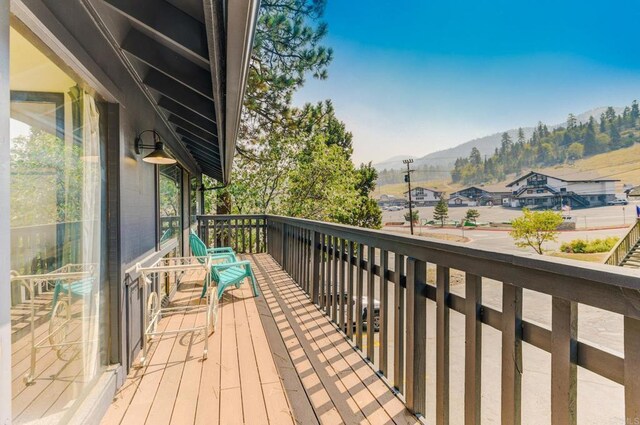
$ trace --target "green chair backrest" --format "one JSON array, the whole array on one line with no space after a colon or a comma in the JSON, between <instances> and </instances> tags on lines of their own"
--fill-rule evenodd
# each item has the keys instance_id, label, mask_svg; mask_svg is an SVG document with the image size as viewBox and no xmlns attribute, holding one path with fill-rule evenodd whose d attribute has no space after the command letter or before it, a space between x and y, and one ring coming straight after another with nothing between
<instances>
[{"instance_id":1,"label":"green chair backrest","mask_svg":"<svg viewBox=\"0 0 640 425\"><path fill-rule=\"evenodd\" d=\"M197 256L200 263L204 263L204 260L200 257L207 257L208 254L206 244L194 233L190 231L189 240L190 245L193 255Z\"/></svg>"}]
</instances>

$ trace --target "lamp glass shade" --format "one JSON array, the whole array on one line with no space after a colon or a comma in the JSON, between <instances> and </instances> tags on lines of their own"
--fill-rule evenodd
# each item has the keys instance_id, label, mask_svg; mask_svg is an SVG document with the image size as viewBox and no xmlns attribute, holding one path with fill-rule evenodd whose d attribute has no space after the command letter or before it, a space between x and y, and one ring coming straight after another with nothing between
<instances>
[{"instance_id":1,"label":"lamp glass shade","mask_svg":"<svg viewBox=\"0 0 640 425\"><path fill-rule=\"evenodd\" d=\"M162 142L157 142L154 151L149 154L143 158L143 161L149 163L161 165L167 165L174 164L178 161L168 155L164 150Z\"/></svg>"}]
</instances>

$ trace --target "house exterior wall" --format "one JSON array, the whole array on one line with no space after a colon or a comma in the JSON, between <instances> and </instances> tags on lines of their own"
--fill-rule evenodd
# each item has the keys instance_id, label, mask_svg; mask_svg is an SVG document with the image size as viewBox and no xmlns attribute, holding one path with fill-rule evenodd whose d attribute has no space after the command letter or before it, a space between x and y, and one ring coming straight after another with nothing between
<instances>
[{"instance_id":1,"label":"house exterior wall","mask_svg":"<svg viewBox=\"0 0 640 425\"><path fill-rule=\"evenodd\" d=\"M411 193L411 201L417 204L429 205L437 203L440 199L442 193L425 188L416 187L418 188L412 188ZM404 194L405 201L409 202L409 196L408 192Z\"/></svg>"},{"instance_id":2,"label":"house exterior wall","mask_svg":"<svg viewBox=\"0 0 640 425\"><path fill-rule=\"evenodd\" d=\"M99 102L101 130L106 141L106 175L105 194L107 228L105 237L107 270L105 286L108 296L109 321L104 341L109 341L106 364L122 364L127 371L140 349L142 330L142 314L145 303L138 277L131 272L137 262L153 261L176 247L159 249L157 212L157 167L142 161L142 155L136 155L133 146L136 135L147 129L156 129L166 142L167 147L183 168L183 235L187 235L189 223L189 179L194 176L201 182L199 168L183 146L175 142L169 130L119 59L116 53L80 0L66 0L62 2L53 0L11 1L11 12L17 20L33 31L35 36L52 51L59 63L84 82L83 89L91 91ZM9 168L9 103L8 66L9 0L0 0L0 205L0 246L3 252L9 252ZM9 309L8 303L3 301L11 298L2 292L0 300L0 364L11 364L11 343ZM11 379L4 374L11 373L10 368L0 368L0 423L9 423L11 418ZM8 255L0 259L0 273L9 276ZM0 291L9 291L9 285L1 285ZM98 7L107 7L99 2L93 2Z\"/></svg>"}]
</instances>

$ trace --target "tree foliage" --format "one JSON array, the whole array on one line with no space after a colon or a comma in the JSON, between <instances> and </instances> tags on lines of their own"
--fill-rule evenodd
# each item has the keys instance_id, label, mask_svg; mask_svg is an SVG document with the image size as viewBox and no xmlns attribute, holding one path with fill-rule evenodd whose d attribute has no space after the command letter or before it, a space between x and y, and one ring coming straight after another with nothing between
<instances>
[{"instance_id":1,"label":"tree foliage","mask_svg":"<svg viewBox=\"0 0 640 425\"><path fill-rule=\"evenodd\" d=\"M445 222L448 217L448 206L443 193L443 196L439 200L434 209L433 217L435 221L440 221L442 227L444 226Z\"/></svg>"},{"instance_id":2,"label":"tree foliage","mask_svg":"<svg viewBox=\"0 0 640 425\"><path fill-rule=\"evenodd\" d=\"M261 5L236 157L230 185L216 194L210 193L204 205L210 209L216 204L223 204L227 212L280 214L371 227L381 227L381 211L371 196L378 175L370 164L356 168L352 162L352 135L337 116L330 100L295 108L291 102L293 93L303 85L308 74L321 79L327 78L327 67L332 58L332 50L322 44L328 29L322 18L325 6L325 0L264 0Z\"/></svg>"},{"instance_id":3,"label":"tree foliage","mask_svg":"<svg viewBox=\"0 0 640 425\"><path fill-rule=\"evenodd\" d=\"M410 222L412 222L411 221L415 223L418 222L419 218L419 211L416 209L412 209L411 214L408 210L404 215L404 217L405 221Z\"/></svg>"},{"instance_id":4,"label":"tree foliage","mask_svg":"<svg viewBox=\"0 0 640 425\"><path fill-rule=\"evenodd\" d=\"M568 115L566 127L559 127L551 130L543 123L539 122L529 139L525 140L524 131L519 129L515 144L508 133L503 133L500 146L493 155L483 160L475 146L468 157L458 158L450 175L454 183L473 184L504 180L508 174L519 174L525 169L570 162L580 158L626 147L640 140L640 113L637 101L633 101L631 107L626 107L621 114L617 114L614 108L610 107L601 115L598 123L593 116L586 123L579 122L573 113Z\"/></svg>"},{"instance_id":5,"label":"tree foliage","mask_svg":"<svg viewBox=\"0 0 640 425\"><path fill-rule=\"evenodd\" d=\"M526 208L523 211L523 216L516 218L511 222L513 229L509 234L514 240L516 246L525 248L530 247L539 254L543 255L543 245L547 242L556 241L558 233L557 229L563 221L561 213L549 210L543 211L531 211Z\"/></svg>"},{"instance_id":6,"label":"tree foliage","mask_svg":"<svg viewBox=\"0 0 640 425\"><path fill-rule=\"evenodd\" d=\"M474 223L476 223L477 220L480 216L480 212L476 209L468 209L466 212L465 219Z\"/></svg>"}]
</instances>

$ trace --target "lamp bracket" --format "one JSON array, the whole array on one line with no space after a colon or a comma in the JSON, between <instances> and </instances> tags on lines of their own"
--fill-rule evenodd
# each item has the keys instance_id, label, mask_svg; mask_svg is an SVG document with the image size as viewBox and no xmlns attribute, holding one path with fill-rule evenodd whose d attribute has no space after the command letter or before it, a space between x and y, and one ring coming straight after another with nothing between
<instances>
[{"instance_id":1,"label":"lamp bracket","mask_svg":"<svg viewBox=\"0 0 640 425\"><path fill-rule=\"evenodd\" d=\"M160 137L155 130L144 130L135 137L134 144L135 153L139 155L141 154L143 149L155 149L155 144L144 144L142 141L142 135L147 132L153 132L154 142L160 141Z\"/></svg>"}]
</instances>

